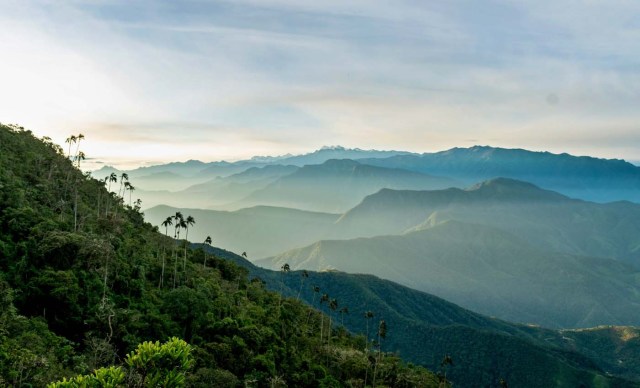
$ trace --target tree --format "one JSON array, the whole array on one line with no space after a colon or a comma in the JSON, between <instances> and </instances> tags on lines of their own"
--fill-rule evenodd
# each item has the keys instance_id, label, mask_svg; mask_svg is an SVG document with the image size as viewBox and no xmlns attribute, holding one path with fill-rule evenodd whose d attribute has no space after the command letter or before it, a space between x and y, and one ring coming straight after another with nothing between
<instances>
[{"instance_id":1,"label":"tree","mask_svg":"<svg viewBox=\"0 0 640 388\"><path fill-rule=\"evenodd\" d=\"M377 373L378 367L382 360L381 343L382 339L386 338L387 328L385 320L380 320L377 333L377 338L378 336L377 343L378 351L377 358L374 362L373 381L372 383L374 388L376 385Z\"/></svg>"},{"instance_id":2,"label":"tree","mask_svg":"<svg viewBox=\"0 0 640 388\"><path fill-rule=\"evenodd\" d=\"M105 215L107 216L109 211L110 203L110 199L112 195L111 188L111 183L116 183L117 181L117 176L113 171L108 177L108 188L107 205L105 208ZM106 177L105 180L107 179Z\"/></svg>"},{"instance_id":3,"label":"tree","mask_svg":"<svg viewBox=\"0 0 640 388\"><path fill-rule=\"evenodd\" d=\"M310 276L309 275L307 270L303 270L301 274L301 278L300 287L297 295L297 299L299 300L304 283L305 279L306 279Z\"/></svg>"},{"instance_id":4,"label":"tree","mask_svg":"<svg viewBox=\"0 0 640 388\"><path fill-rule=\"evenodd\" d=\"M129 190L129 194L130 200L129 205L131 208L132 202L132 192L135 191L135 187L128 182L126 183L128 184L127 189Z\"/></svg>"},{"instance_id":5,"label":"tree","mask_svg":"<svg viewBox=\"0 0 640 388\"><path fill-rule=\"evenodd\" d=\"M161 275L159 283L159 288L163 287L164 280L165 264L166 255L165 250L163 244L162 265ZM166 227L165 228L165 236L169 235L168 234L168 226L174 225L173 224L172 220L174 219L170 216L169 216L162 222L162 226Z\"/></svg>"},{"instance_id":6,"label":"tree","mask_svg":"<svg viewBox=\"0 0 640 388\"><path fill-rule=\"evenodd\" d=\"M183 272L185 279L185 283L186 281L186 267L187 251L188 237L189 227L194 225L195 223L195 219L190 215L189 215L184 222L184 227L186 231L185 234L184 252L183 263Z\"/></svg>"},{"instance_id":7,"label":"tree","mask_svg":"<svg viewBox=\"0 0 640 388\"><path fill-rule=\"evenodd\" d=\"M174 238L179 241L180 229L187 227L184 219L182 213L178 211L175 213L174 220L175 220L174 227ZM175 290L177 281L177 267L178 253L175 244L174 246L174 268L173 287Z\"/></svg>"},{"instance_id":8,"label":"tree","mask_svg":"<svg viewBox=\"0 0 640 388\"><path fill-rule=\"evenodd\" d=\"M345 313L347 315L349 314L349 310L347 306L343 306L339 311L341 315L341 324L344 328L344 317Z\"/></svg>"},{"instance_id":9,"label":"tree","mask_svg":"<svg viewBox=\"0 0 640 388\"><path fill-rule=\"evenodd\" d=\"M443 358L443 359L440 364L441 371L438 375L440 381L440 385L441 387L445 387L449 386L449 382L447 379L447 370L449 366L453 366L454 365L453 360L451 356L447 354Z\"/></svg>"},{"instance_id":10,"label":"tree","mask_svg":"<svg viewBox=\"0 0 640 388\"><path fill-rule=\"evenodd\" d=\"M85 138L83 134L81 132L76 138L77 145L76 154L76 159L78 162L78 168L80 168L80 162L79 162L81 154L80 153L79 149L80 145L80 141L84 139ZM84 161L84 155L82 152L82 157Z\"/></svg>"},{"instance_id":11,"label":"tree","mask_svg":"<svg viewBox=\"0 0 640 388\"><path fill-rule=\"evenodd\" d=\"M149 388L154 387L177 388L185 385L185 374L194 366L194 359L192 355L192 347L183 340L174 337L161 345L159 341L153 342L145 342L138 345L135 351L128 354L125 359L125 363L129 370L125 370L120 366L113 366L101 368L88 375L83 375L49 384L47 388L105 387L123 387L128 386Z\"/></svg>"},{"instance_id":12,"label":"tree","mask_svg":"<svg viewBox=\"0 0 640 388\"><path fill-rule=\"evenodd\" d=\"M123 196L124 194L123 188L124 186L124 182L128 182L129 178L127 173L123 172L120 177L120 185L118 193L118 196ZM122 195L121 193L122 191Z\"/></svg>"},{"instance_id":13,"label":"tree","mask_svg":"<svg viewBox=\"0 0 640 388\"><path fill-rule=\"evenodd\" d=\"M324 302L328 302L330 299L328 294L324 293L320 298L320 302L319 300L320 305L320 309L321 313L322 313L322 307ZM322 344L323 338L323 331L324 321L323 319L324 315L325 314L321 314L321 323L320 327L321 331L320 332L320 340Z\"/></svg>"},{"instance_id":14,"label":"tree","mask_svg":"<svg viewBox=\"0 0 640 388\"><path fill-rule=\"evenodd\" d=\"M212 240L210 236L207 236L204 242L204 244L209 245L207 246L211 247L212 241ZM206 268L207 254L206 250L204 256L203 268Z\"/></svg>"},{"instance_id":15,"label":"tree","mask_svg":"<svg viewBox=\"0 0 640 388\"><path fill-rule=\"evenodd\" d=\"M373 318L374 317L374 313L373 312L369 310L364 313L365 321L366 319L366 346L368 350L369 344L369 320Z\"/></svg>"},{"instance_id":16,"label":"tree","mask_svg":"<svg viewBox=\"0 0 640 388\"><path fill-rule=\"evenodd\" d=\"M81 166L81 161L86 159L85 153L82 151L80 151L76 157L77 165L78 168L82 167Z\"/></svg>"},{"instance_id":17,"label":"tree","mask_svg":"<svg viewBox=\"0 0 640 388\"><path fill-rule=\"evenodd\" d=\"M329 319L328 338L328 342L330 345L331 340L332 330L332 312L336 311L338 306L338 302L337 299L333 298L328 303L329 311L329 315L330 321Z\"/></svg>"},{"instance_id":18,"label":"tree","mask_svg":"<svg viewBox=\"0 0 640 388\"><path fill-rule=\"evenodd\" d=\"M75 135L71 135L71 136L65 139L65 143L68 143L69 145L68 151L67 158L71 158L71 149L72 143L76 143L77 138L76 137Z\"/></svg>"}]
</instances>

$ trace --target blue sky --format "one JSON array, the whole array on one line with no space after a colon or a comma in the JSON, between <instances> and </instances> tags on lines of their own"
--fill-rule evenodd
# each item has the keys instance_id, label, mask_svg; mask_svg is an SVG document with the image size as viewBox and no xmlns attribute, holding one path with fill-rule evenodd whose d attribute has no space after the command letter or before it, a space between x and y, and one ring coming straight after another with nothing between
<instances>
[{"instance_id":1,"label":"blue sky","mask_svg":"<svg viewBox=\"0 0 640 388\"><path fill-rule=\"evenodd\" d=\"M153 162L190 159L213 160L309 151L331 143L363 148L400 149L421 152L478 144L640 160L640 2L630 0L592 1L348 1L238 0L226 2L202 1L5 1L0 1L0 86L0 123L18 123L60 142L70 133L84 132L87 156L121 166Z\"/></svg>"}]
</instances>

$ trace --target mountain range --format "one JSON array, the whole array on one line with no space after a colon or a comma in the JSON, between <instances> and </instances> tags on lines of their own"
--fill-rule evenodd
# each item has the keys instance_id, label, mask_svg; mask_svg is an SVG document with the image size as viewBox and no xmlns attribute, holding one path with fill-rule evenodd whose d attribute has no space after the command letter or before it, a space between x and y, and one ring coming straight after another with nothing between
<instances>
[{"instance_id":1,"label":"mountain range","mask_svg":"<svg viewBox=\"0 0 640 388\"><path fill-rule=\"evenodd\" d=\"M146 223L139 206L127 205L103 183L84 175L51 140L37 141L29 131L0 126L0 333L0 382L38 385L116 363L140 343L178 335L194 346L194 370L185 372L187 381L195 386L239 386L255 380L264 385L285 379L292 386L366 385L367 377L378 375L380 385L392 386L422 378L426 386L438 386L436 374L401 362L394 353L439 372L457 386L580 387L634 387L640 379L640 333L638 328L622 326L570 329L606 319L613 323L638 316L638 276L634 221L638 205L628 202L601 204L579 200L514 179L490 179L464 189L420 190L380 190L341 214L262 206L228 212L206 210L189 229L189 239L211 232L208 225L215 222L214 245L228 227L230 238L285 251L268 261L276 270L263 269L231 252L205 245L194 245L162 235L172 231ZM437 293L458 293L479 306L501 306L495 315L513 313L520 322L546 321L556 329L513 323L470 311L436 296L380 278L392 278L439 287ZM322 256L325 271L293 271L299 262L277 261L278 256L299 252L310 261ZM371 274L349 274L335 269L344 264L358 266ZM176 208L158 207L159 221L175 214ZM265 172L254 170L235 182L251 182ZM178 172L154 171L150 174L169 177ZM288 174L271 176L277 180L302 170L304 166ZM315 249L286 247L298 243Z\"/></svg>"}]
</instances>

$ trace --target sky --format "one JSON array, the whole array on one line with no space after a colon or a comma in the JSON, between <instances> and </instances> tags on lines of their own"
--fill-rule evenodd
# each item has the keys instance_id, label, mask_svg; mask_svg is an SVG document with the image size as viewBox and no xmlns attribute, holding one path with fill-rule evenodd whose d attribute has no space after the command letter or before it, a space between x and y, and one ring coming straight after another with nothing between
<instances>
[{"instance_id":1,"label":"sky","mask_svg":"<svg viewBox=\"0 0 640 388\"><path fill-rule=\"evenodd\" d=\"M309 152L326 145L431 152L450 148L483 145L640 160L640 2L635 0L503 0L497 1L255 0L211 1L92 0L60 1L0 0L0 123L21 125L62 144L69 134L84 133L82 148L93 166L104 163L121 167L194 159L206 161L243 159L251 156Z\"/></svg>"}]
</instances>

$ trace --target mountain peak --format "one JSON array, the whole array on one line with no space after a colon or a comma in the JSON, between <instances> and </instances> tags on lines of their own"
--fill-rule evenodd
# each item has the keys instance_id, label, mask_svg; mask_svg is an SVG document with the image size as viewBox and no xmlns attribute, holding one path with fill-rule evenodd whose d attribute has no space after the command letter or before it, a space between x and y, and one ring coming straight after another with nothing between
<instances>
[{"instance_id":1,"label":"mountain peak","mask_svg":"<svg viewBox=\"0 0 640 388\"><path fill-rule=\"evenodd\" d=\"M481 182L466 189L465 191L492 196L516 196L521 199L525 198L529 200L532 199L561 199L568 198L554 191L545 190L531 183L514 179L501 177L498 177Z\"/></svg>"},{"instance_id":2,"label":"mountain peak","mask_svg":"<svg viewBox=\"0 0 640 388\"><path fill-rule=\"evenodd\" d=\"M344 147L339 145L334 145L336 146L323 146L317 151L343 151L348 150Z\"/></svg>"}]
</instances>

